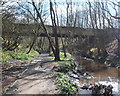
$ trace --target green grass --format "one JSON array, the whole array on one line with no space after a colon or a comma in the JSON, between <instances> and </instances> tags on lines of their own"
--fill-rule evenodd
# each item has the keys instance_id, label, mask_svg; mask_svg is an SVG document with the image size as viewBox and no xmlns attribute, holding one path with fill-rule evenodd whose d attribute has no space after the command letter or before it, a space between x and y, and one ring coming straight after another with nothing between
<instances>
[{"instance_id":1,"label":"green grass","mask_svg":"<svg viewBox=\"0 0 120 96\"><path fill-rule=\"evenodd\" d=\"M14 66L18 66L20 64L24 62L28 62L33 58L39 55L39 53L33 50L30 50L32 51L28 54L26 54L25 50L21 49L14 51L8 51L2 52L4 51L0 50L0 56L3 58L0 58L0 63L1 61L4 65L2 69L2 71L7 70L12 67ZM12 61L10 60L14 61L12 60L16 59L21 60L16 62L18 63L13 64L8 62Z\"/></svg>"},{"instance_id":2,"label":"green grass","mask_svg":"<svg viewBox=\"0 0 120 96\"><path fill-rule=\"evenodd\" d=\"M0 50L0 54L2 58L0 58L0 62L7 62L12 59L26 60L27 60L33 57L38 55L38 52L37 52L33 50L30 50L32 51L28 54L27 54L24 52L19 50L15 51L8 51L2 52L4 51Z\"/></svg>"},{"instance_id":3,"label":"green grass","mask_svg":"<svg viewBox=\"0 0 120 96\"><path fill-rule=\"evenodd\" d=\"M0 54L1 58L0 57L0 62L6 62L11 59L13 58L11 56L6 53L8 52L2 52L2 50L0 50Z\"/></svg>"}]
</instances>

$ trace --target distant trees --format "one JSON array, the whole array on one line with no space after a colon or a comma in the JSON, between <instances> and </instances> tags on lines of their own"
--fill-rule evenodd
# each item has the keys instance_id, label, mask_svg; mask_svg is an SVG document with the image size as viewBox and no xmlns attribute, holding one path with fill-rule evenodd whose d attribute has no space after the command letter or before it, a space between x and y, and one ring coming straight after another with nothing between
<instances>
[{"instance_id":1,"label":"distant trees","mask_svg":"<svg viewBox=\"0 0 120 96\"><path fill-rule=\"evenodd\" d=\"M118 49L117 54L120 59L120 50L119 52L120 48L120 33L119 35L120 27L120 12L119 14L120 10L119 11L120 7L120 5L119 7L120 2L112 2L111 0L110 4L112 5L112 9L114 10L115 14L112 14L109 9L108 6L107 2L106 5L106 7L101 7L101 11L102 10L108 14L109 18L108 17L104 15L104 19L105 17L108 22L108 27L112 28L113 30L117 28L118 28L115 32L114 30L114 35L118 42L118 47L117 51ZM116 22L116 26L114 25ZM112 21L113 19L113 23ZM115 23L114 24L114 22L115 22Z\"/></svg>"},{"instance_id":2,"label":"distant trees","mask_svg":"<svg viewBox=\"0 0 120 96\"><path fill-rule=\"evenodd\" d=\"M105 43L106 36L110 39L109 35L108 34L104 35L104 32L99 31L99 29L105 29L109 28L114 29L115 27L114 20L119 20L118 12L116 8L120 7L119 4L112 2L107 1L105 2L97 2L93 1L81 2L76 4L74 1L70 0L66 0L66 2L64 2L65 9L64 17L61 10L61 14L58 11L57 7L59 7L59 6L58 2L50 0L49 1L46 9L45 6L46 6L43 1L37 2L34 0L27 2L20 0L20 3L19 1L14 4L10 6L4 11L3 16L3 32L4 30L3 37L4 41L3 45L3 49L8 50L13 50L17 48L20 44L21 39L23 38L18 34L20 34L18 28L16 28L20 26L14 26L14 23L17 22L24 24L34 24L35 27L31 30L34 34L31 38L30 43L26 45L28 49L27 53L29 53L35 45L37 41L39 47L42 47L41 49L44 49L43 46L45 41L45 38L39 37L38 39L38 36L42 31L46 33L48 41L47 44L52 51L55 57L56 61L60 60L60 48L62 46L64 54L65 58L66 57L66 53L68 50L72 52L74 52L75 48L74 46L78 46L76 49L78 48L81 53L83 49L86 54L92 47L97 47L99 52L98 53L102 50L104 53L106 50L106 41ZM88 28L97 29L93 32L96 37L94 40L96 46L91 46L95 44L91 44L89 36L84 36L84 34L81 35L81 32L76 33L71 27L76 28L76 27L81 28ZM59 27L61 23L62 26L68 27L67 28L65 32L68 36L66 37L58 39L57 35L61 31ZM46 20L48 16L52 25L52 33L54 34L54 38L50 36L46 27ZM110 13L110 5L113 10L114 10L116 15ZM119 35L115 34L117 40L120 42ZM74 38L72 34L78 34L78 36ZM59 40L61 39L62 44L60 47ZM11 33L11 37L5 34L9 34L9 32ZM7 3L3 2L3 5ZM19 33L15 35L14 33ZM61 18L60 19L60 14L61 16ZM16 10L20 9L19 10L19 11ZM9 31L5 31L8 30L10 30Z\"/></svg>"},{"instance_id":3,"label":"distant trees","mask_svg":"<svg viewBox=\"0 0 120 96\"><path fill-rule=\"evenodd\" d=\"M2 39L3 43L2 41L2 47L3 51L9 51L7 50L11 51L15 50L20 44L22 39L19 35L18 33L19 33L17 29L18 26L15 26L14 21L15 23L16 17L15 18L16 13L14 13L14 11L15 9L10 6L8 8L8 6L3 10L2 11L2 37L3 41ZM3 5L5 4L4 2Z\"/></svg>"}]
</instances>

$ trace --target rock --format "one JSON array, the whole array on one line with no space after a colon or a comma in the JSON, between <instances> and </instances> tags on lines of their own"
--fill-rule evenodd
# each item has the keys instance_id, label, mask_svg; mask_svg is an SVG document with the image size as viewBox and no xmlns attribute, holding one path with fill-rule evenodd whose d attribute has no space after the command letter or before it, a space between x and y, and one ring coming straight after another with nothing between
<instances>
[{"instance_id":1,"label":"rock","mask_svg":"<svg viewBox=\"0 0 120 96\"><path fill-rule=\"evenodd\" d=\"M34 60L30 63L34 64L40 62L42 60Z\"/></svg>"},{"instance_id":2,"label":"rock","mask_svg":"<svg viewBox=\"0 0 120 96\"><path fill-rule=\"evenodd\" d=\"M111 85L107 86L106 90L107 88L107 94L112 94L112 91L113 87L114 86Z\"/></svg>"},{"instance_id":3,"label":"rock","mask_svg":"<svg viewBox=\"0 0 120 96\"><path fill-rule=\"evenodd\" d=\"M82 74L81 75L85 73L81 72L82 71L78 69L77 72L78 73Z\"/></svg>"},{"instance_id":4,"label":"rock","mask_svg":"<svg viewBox=\"0 0 120 96\"><path fill-rule=\"evenodd\" d=\"M85 84L80 88L82 89L86 89L86 91L89 87L89 85Z\"/></svg>"},{"instance_id":5,"label":"rock","mask_svg":"<svg viewBox=\"0 0 120 96\"><path fill-rule=\"evenodd\" d=\"M113 96L112 93L113 86L111 85L107 85L109 86L98 83L95 83L97 84L85 84L81 87L78 87L78 94L88 94L88 92L90 96Z\"/></svg>"},{"instance_id":6,"label":"rock","mask_svg":"<svg viewBox=\"0 0 120 96\"><path fill-rule=\"evenodd\" d=\"M38 63L36 61L32 61L31 64L33 64Z\"/></svg>"},{"instance_id":7,"label":"rock","mask_svg":"<svg viewBox=\"0 0 120 96\"><path fill-rule=\"evenodd\" d=\"M84 76L91 76L89 72L87 72L82 75Z\"/></svg>"},{"instance_id":8,"label":"rock","mask_svg":"<svg viewBox=\"0 0 120 96\"><path fill-rule=\"evenodd\" d=\"M39 71L42 73L50 73L51 71L51 69L44 69Z\"/></svg>"},{"instance_id":9,"label":"rock","mask_svg":"<svg viewBox=\"0 0 120 96\"><path fill-rule=\"evenodd\" d=\"M75 74L78 74L76 70L73 70L74 75Z\"/></svg>"},{"instance_id":10,"label":"rock","mask_svg":"<svg viewBox=\"0 0 120 96\"><path fill-rule=\"evenodd\" d=\"M120 67L118 64L117 68L119 69Z\"/></svg>"},{"instance_id":11,"label":"rock","mask_svg":"<svg viewBox=\"0 0 120 96\"><path fill-rule=\"evenodd\" d=\"M92 90L94 86L93 84L90 84L88 88L90 90Z\"/></svg>"},{"instance_id":12,"label":"rock","mask_svg":"<svg viewBox=\"0 0 120 96\"><path fill-rule=\"evenodd\" d=\"M70 74L70 78L71 77L78 79L79 79L79 76L75 74Z\"/></svg>"},{"instance_id":13,"label":"rock","mask_svg":"<svg viewBox=\"0 0 120 96\"><path fill-rule=\"evenodd\" d=\"M74 79L76 80L72 80L72 83L78 87L80 87L80 84L79 79Z\"/></svg>"},{"instance_id":14,"label":"rock","mask_svg":"<svg viewBox=\"0 0 120 96\"><path fill-rule=\"evenodd\" d=\"M113 89L112 85L108 85L108 86L100 84L95 84L92 88L92 92L93 96L96 96L96 94L100 94L100 96L102 95L107 96L112 96L112 87Z\"/></svg>"},{"instance_id":15,"label":"rock","mask_svg":"<svg viewBox=\"0 0 120 96\"><path fill-rule=\"evenodd\" d=\"M91 79L96 78L92 76L88 76L90 77L86 77L86 79Z\"/></svg>"}]
</instances>

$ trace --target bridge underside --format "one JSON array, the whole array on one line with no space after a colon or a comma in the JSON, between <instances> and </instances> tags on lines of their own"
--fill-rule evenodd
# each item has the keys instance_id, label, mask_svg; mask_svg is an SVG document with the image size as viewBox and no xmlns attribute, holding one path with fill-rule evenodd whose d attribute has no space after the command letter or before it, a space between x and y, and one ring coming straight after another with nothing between
<instances>
[{"instance_id":1,"label":"bridge underside","mask_svg":"<svg viewBox=\"0 0 120 96\"><path fill-rule=\"evenodd\" d=\"M80 37L79 35L73 35L61 34L57 34L57 37L66 38L70 37L75 38ZM51 34L42 33L37 36L39 37L47 37L48 35L52 37L56 37L55 36L52 32ZM87 36L82 35L81 37L84 38Z\"/></svg>"},{"instance_id":2,"label":"bridge underside","mask_svg":"<svg viewBox=\"0 0 120 96\"><path fill-rule=\"evenodd\" d=\"M90 37L94 37L96 36L90 35L91 36L87 35L89 36L85 35L81 35L73 34L72 35L68 34L62 34L58 33L57 36L57 37L62 38L71 38L69 37L76 38L80 38L78 37L83 38ZM52 33L48 33L50 34L44 33L43 32L36 35L38 36L36 37L47 37L49 35L50 37L54 37L56 36ZM16 35L23 36L33 36L37 33L25 33L21 32L22 33L16 33Z\"/></svg>"}]
</instances>

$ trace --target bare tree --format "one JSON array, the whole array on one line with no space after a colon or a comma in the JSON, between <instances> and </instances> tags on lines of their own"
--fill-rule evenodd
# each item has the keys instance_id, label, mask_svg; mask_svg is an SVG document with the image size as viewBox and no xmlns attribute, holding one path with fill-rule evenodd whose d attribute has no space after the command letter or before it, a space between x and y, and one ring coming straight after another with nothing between
<instances>
[{"instance_id":1,"label":"bare tree","mask_svg":"<svg viewBox=\"0 0 120 96\"><path fill-rule=\"evenodd\" d=\"M51 0L49 1L50 3L50 12L52 23L52 30L54 34L55 40L55 51L54 56L55 54L55 60L58 61L60 60L60 56L59 45L57 33L57 28L56 19L55 12L53 8L52 1Z\"/></svg>"}]
</instances>

